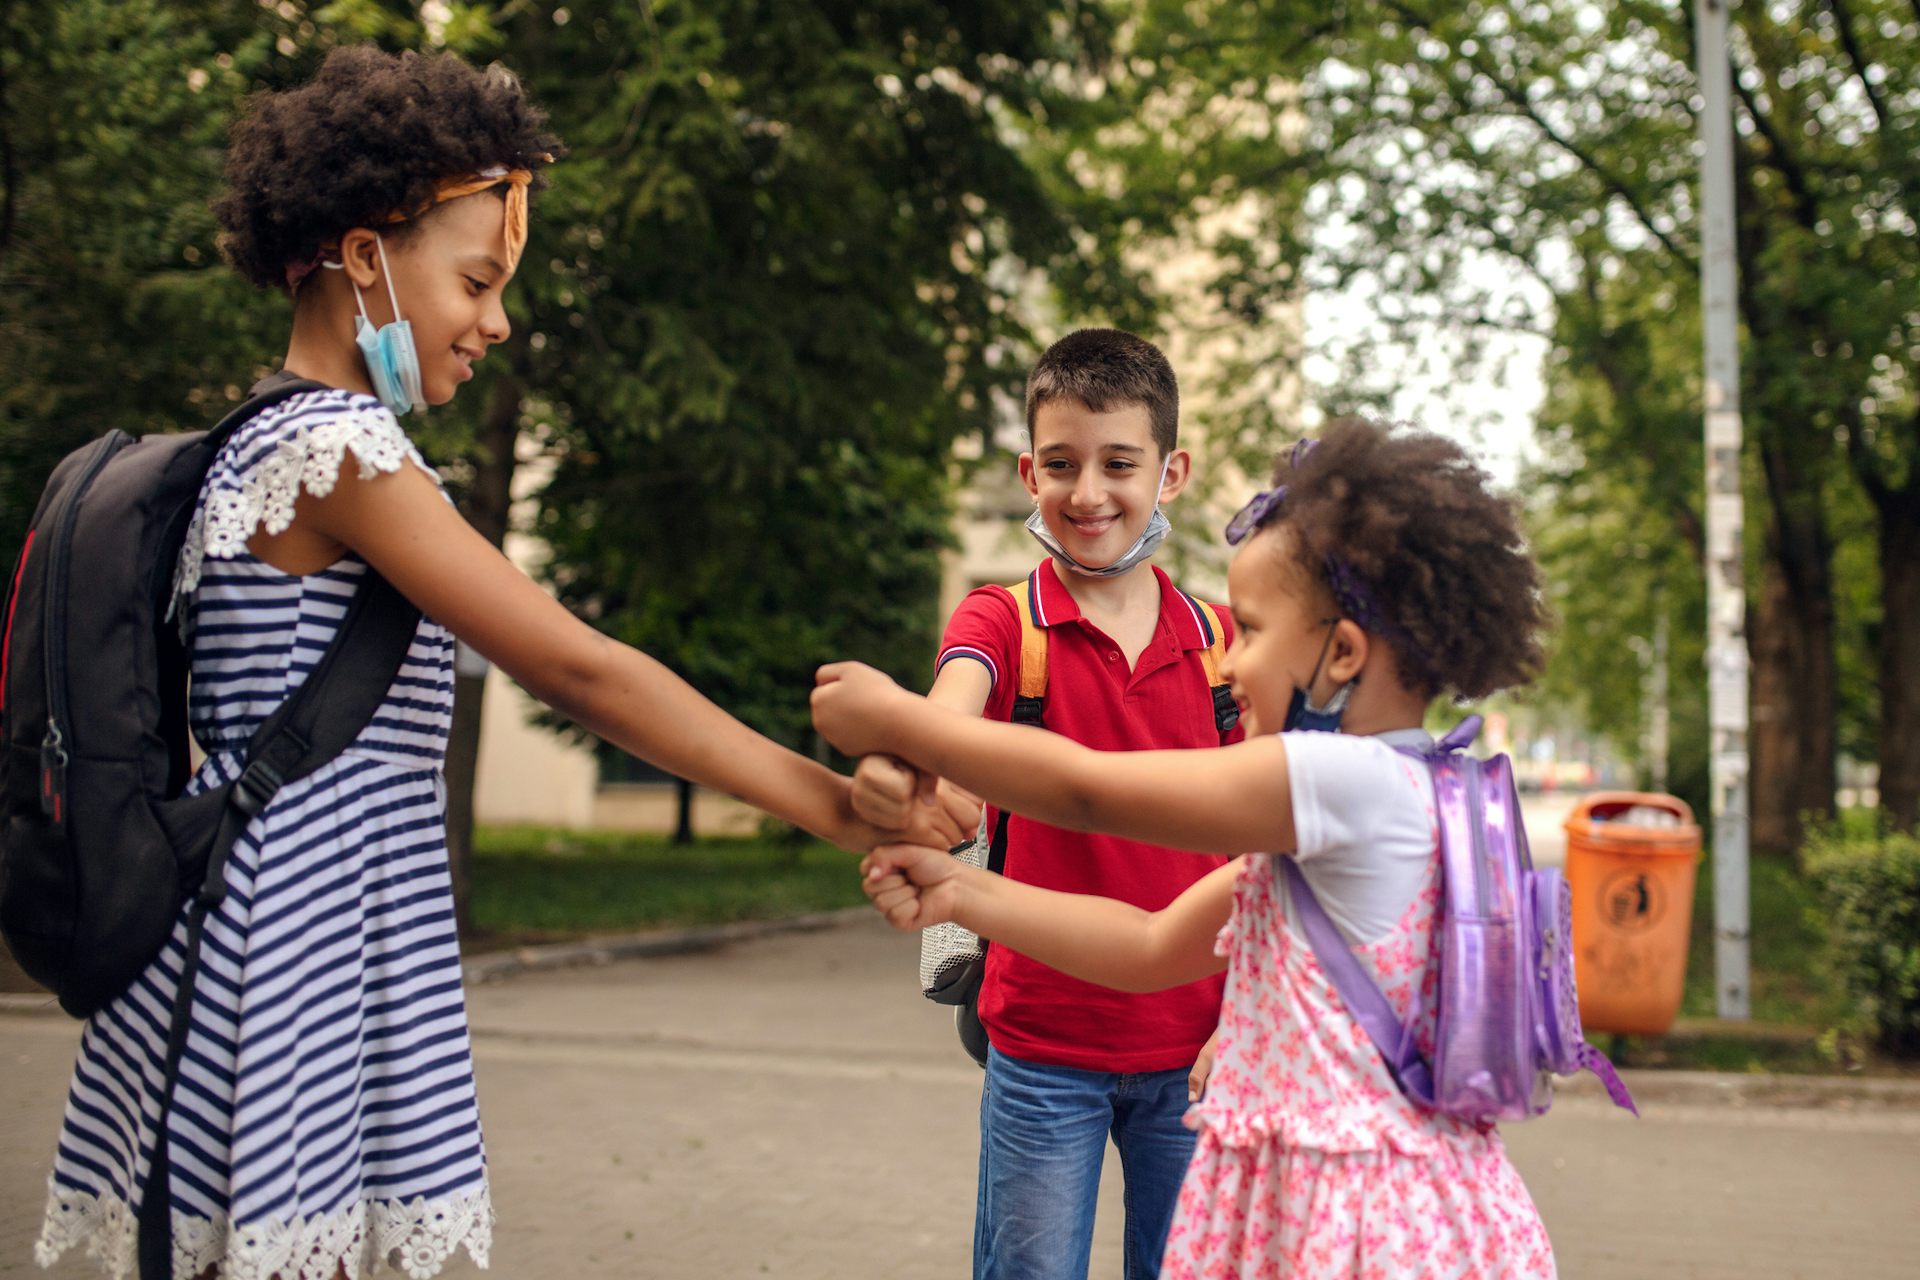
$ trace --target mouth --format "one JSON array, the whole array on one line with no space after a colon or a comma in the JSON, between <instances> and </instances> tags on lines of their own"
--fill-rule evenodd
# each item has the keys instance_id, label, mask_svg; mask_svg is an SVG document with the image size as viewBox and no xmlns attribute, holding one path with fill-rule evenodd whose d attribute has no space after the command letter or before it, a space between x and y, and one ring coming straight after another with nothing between
<instances>
[{"instance_id":1,"label":"mouth","mask_svg":"<svg viewBox=\"0 0 1920 1280\"><path fill-rule=\"evenodd\" d=\"M452 350L456 360L461 366L461 381L465 382L474 376L473 366L481 357L480 353L456 346Z\"/></svg>"},{"instance_id":2,"label":"mouth","mask_svg":"<svg viewBox=\"0 0 1920 1280\"><path fill-rule=\"evenodd\" d=\"M1066 523L1081 537L1092 539L1100 537L1110 530L1119 520L1117 514L1094 518L1080 518L1065 516Z\"/></svg>"}]
</instances>

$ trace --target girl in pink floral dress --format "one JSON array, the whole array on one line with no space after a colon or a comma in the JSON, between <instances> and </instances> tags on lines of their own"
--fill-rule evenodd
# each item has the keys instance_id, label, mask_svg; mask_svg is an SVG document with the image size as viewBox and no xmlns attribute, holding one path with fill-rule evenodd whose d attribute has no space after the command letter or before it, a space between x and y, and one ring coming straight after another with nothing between
<instances>
[{"instance_id":1,"label":"girl in pink floral dress","mask_svg":"<svg viewBox=\"0 0 1920 1280\"><path fill-rule=\"evenodd\" d=\"M1427 1112L1407 1101L1298 930L1277 858L1288 855L1403 1019L1420 1008L1417 1040L1432 1053L1437 965L1433 939L1440 892L1434 800L1428 771L1394 748L1431 743L1421 725L1435 698L1476 699L1531 678L1539 667L1544 616L1537 570L1523 547L1513 508L1454 444L1435 436L1344 420L1279 462L1274 489L1257 497L1227 529L1238 550L1228 577L1238 636L1223 668L1248 729L1245 743L1215 751L1099 753L1033 729L956 716L901 691L876 672L849 664L823 669L814 697L816 725L844 752L889 754L1025 815L1183 849L1250 854L1204 878L1159 911L1011 883L928 848L893 846L868 857L867 892L900 928L951 920L1073 975L1128 990L1153 990L1228 971L1214 1072L1188 1122L1200 1132L1160 1271L1164 1277L1528 1279L1555 1275L1547 1233L1495 1130Z\"/></svg>"}]
</instances>

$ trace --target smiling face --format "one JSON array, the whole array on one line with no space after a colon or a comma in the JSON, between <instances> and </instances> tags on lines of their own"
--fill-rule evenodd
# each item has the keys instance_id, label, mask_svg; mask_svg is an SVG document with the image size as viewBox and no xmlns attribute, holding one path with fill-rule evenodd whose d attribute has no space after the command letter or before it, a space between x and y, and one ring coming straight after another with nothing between
<instances>
[{"instance_id":1,"label":"smiling face","mask_svg":"<svg viewBox=\"0 0 1920 1280\"><path fill-rule=\"evenodd\" d=\"M1295 689L1306 688L1327 646L1330 630L1339 612L1326 586L1308 574L1292 551L1292 532L1283 522L1267 526L1243 543L1230 564L1227 583L1236 633L1220 672L1230 685L1249 737L1282 728ZM1332 686L1324 666L1311 693L1317 703L1330 695Z\"/></svg>"},{"instance_id":2,"label":"smiling face","mask_svg":"<svg viewBox=\"0 0 1920 1280\"><path fill-rule=\"evenodd\" d=\"M411 233L376 246L372 232L356 231L343 238L342 253L356 282L360 284L369 317L377 327L394 319L385 281L380 276L380 247L384 247L402 317L410 322L420 365L422 394L429 405L446 404L473 374L472 365L511 333L501 296L513 272L507 265L504 203L496 192L482 192L446 202L421 218Z\"/></svg>"},{"instance_id":3,"label":"smiling face","mask_svg":"<svg viewBox=\"0 0 1920 1280\"><path fill-rule=\"evenodd\" d=\"M1097 413L1075 401L1059 399L1040 406L1033 423L1033 451L1020 457L1020 473L1048 528L1075 561L1091 569L1104 568L1119 559L1145 530L1157 503L1171 500L1185 484L1189 460L1183 450L1164 458L1152 438L1150 414L1144 405L1130 405Z\"/></svg>"}]
</instances>

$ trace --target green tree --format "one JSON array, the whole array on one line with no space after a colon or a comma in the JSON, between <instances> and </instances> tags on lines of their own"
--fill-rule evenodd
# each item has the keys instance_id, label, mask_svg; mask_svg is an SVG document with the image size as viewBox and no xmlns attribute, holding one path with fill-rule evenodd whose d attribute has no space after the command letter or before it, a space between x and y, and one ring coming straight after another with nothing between
<instances>
[{"instance_id":1,"label":"green tree","mask_svg":"<svg viewBox=\"0 0 1920 1280\"><path fill-rule=\"evenodd\" d=\"M271 26L262 27L257 6L237 3L79 0L72 4L0 5L0 553L10 565L45 479L60 456L115 425L137 432L206 425L264 369L277 306L258 298L220 265L207 200L217 184L228 114L254 75L278 61Z\"/></svg>"},{"instance_id":2,"label":"green tree","mask_svg":"<svg viewBox=\"0 0 1920 1280\"><path fill-rule=\"evenodd\" d=\"M573 149L544 202L528 281L529 337L513 358L552 468L536 528L554 552L547 574L566 603L601 628L656 655L752 725L798 747L810 740L805 694L817 663L850 655L919 681L933 646L940 549L947 543L952 445L961 434L990 432L1025 371L1024 271L1070 260L1072 212L1016 143L1049 112L1073 108L1052 82L1097 55L1100 26L1074 6L720 2L523 13L502 26L518 67Z\"/></svg>"},{"instance_id":3,"label":"green tree","mask_svg":"<svg viewBox=\"0 0 1920 1280\"><path fill-rule=\"evenodd\" d=\"M1700 523L1698 428L1661 405L1642 413L1646 389L1603 371L1641 341L1676 342L1686 326L1646 315L1600 286L1625 279L1683 317L1698 290L1692 6L1677 0L1438 4L1405 0L1207 5L1145 0L1122 57L1132 102L1209 104L1177 115L1176 145L1197 158L1271 139L1264 164L1235 161L1217 171L1220 201L1242 190L1304 190L1297 220L1283 201L1254 238L1266 248L1233 264L1220 289L1323 288L1365 277L1377 284L1390 334L1442 333L1471 361L1488 335L1513 325L1553 337L1561 360L1601 375L1591 389L1614 399L1616 411L1561 423L1560 460L1575 469L1603 465L1640 442L1659 463L1642 511L1685 536ZM1791 848L1801 813L1830 810L1841 721L1841 635L1862 622L1842 617L1835 581L1836 513L1851 472L1872 501L1884 588L1879 619L1882 792L1903 823L1920 807L1920 702L1899 674L1920 661L1919 524L1908 523L1920 491L1915 298L1920 298L1920 237L1914 236L1920 16L1907 0L1783 3L1734 8L1743 383L1758 548L1748 631L1752 659L1754 844ZM1358 364L1349 385L1378 391L1382 372ZM1658 333L1615 332L1620 315ZM1697 382L1682 382L1683 399L1698 405Z\"/></svg>"}]
</instances>

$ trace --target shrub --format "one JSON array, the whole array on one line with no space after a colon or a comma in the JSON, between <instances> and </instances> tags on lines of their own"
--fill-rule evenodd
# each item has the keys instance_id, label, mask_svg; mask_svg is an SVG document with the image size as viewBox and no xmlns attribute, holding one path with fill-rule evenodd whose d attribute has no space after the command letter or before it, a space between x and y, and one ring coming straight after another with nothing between
<instances>
[{"instance_id":1,"label":"shrub","mask_svg":"<svg viewBox=\"0 0 1920 1280\"><path fill-rule=\"evenodd\" d=\"M1805 863L1824 915L1828 936L1827 965L1847 995L1854 1030L1868 1036L1886 1050L1899 1056L1920 1056L1920 838L1914 835L1849 833L1837 828L1811 838Z\"/></svg>"}]
</instances>

